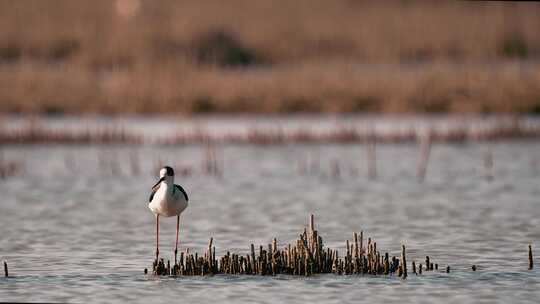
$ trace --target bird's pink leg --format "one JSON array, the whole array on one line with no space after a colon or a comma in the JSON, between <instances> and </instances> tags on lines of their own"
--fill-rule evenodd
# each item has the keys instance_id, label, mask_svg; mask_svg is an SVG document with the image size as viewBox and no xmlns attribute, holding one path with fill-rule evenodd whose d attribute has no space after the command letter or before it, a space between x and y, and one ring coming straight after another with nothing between
<instances>
[{"instance_id":1,"label":"bird's pink leg","mask_svg":"<svg viewBox=\"0 0 540 304\"><path fill-rule=\"evenodd\" d=\"M176 239L175 254L175 266L177 263L177 257L178 243L179 231L180 215L178 215L177 218L176 235Z\"/></svg>"},{"instance_id":2,"label":"bird's pink leg","mask_svg":"<svg viewBox=\"0 0 540 304\"><path fill-rule=\"evenodd\" d=\"M159 252L159 214L157 214L156 217L156 266L159 261L158 262Z\"/></svg>"}]
</instances>

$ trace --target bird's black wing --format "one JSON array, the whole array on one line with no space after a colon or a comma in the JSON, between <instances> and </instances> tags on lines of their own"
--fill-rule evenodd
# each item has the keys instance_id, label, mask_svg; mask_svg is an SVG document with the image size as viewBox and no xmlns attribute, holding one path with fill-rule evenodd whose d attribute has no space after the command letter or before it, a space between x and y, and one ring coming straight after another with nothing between
<instances>
[{"instance_id":1,"label":"bird's black wing","mask_svg":"<svg viewBox=\"0 0 540 304\"><path fill-rule=\"evenodd\" d=\"M188 196L186 192L180 185L174 184L174 188L177 190L178 190L183 194L186 201L188 201L188 199L189 201Z\"/></svg>"},{"instance_id":2,"label":"bird's black wing","mask_svg":"<svg viewBox=\"0 0 540 304\"><path fill-rule=\"evenodd\" d=\"M149 198L149 202L152 202L153 198L155 194L159 188L160 187L156 187L154 190L153 188Z\"/></svg>"}]
</instances>

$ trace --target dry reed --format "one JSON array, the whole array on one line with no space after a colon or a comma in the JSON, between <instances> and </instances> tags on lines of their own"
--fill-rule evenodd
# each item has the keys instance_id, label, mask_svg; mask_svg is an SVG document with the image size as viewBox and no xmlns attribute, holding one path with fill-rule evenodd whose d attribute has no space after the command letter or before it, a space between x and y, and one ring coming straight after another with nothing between
<instances>
[{"instance_id":1,"label":"dry reed","mask_svg":"<svg viewBox=\"0 0 540 304\"><path fill-rule=\"evenodd\" d=\"M240 0L226 1L141 1L137 0L97 1L5 1L0 1L0 84L0 112L61 114L66 113L167 113L250 112L267 113L312 112L379 112L390 113L419 112L488 113L492 112L539 113L540 43L538 36L540 4L532 3L453 2L440 3L391 1L377 2L304 0L291 2L280 0L269 3Z\"/></svg>"},{"instance_id":2,"label":"dry reed","mask_svg":"<svg viewBox=\"0 0 540 304\"><path fill-rule=\"evenodd\" d=\"M0 180L10 177L14 176L19 175L24 171L24 163L20 161L16 161L8 160L5 159L2 151L0 149Z\"/></svg>"},{"instance_id":3,"label":"dry reed","mask_svg":"<svg viewBox=\"0 0 540 304\"><path fill-rule=\"evenodd\" d=\"M528 269L531 270L533 269L533 259L532 246L530 243L528 246L528 253L529 265Z\"/></svg>"},{"instance_id":4,"label":"dry reed","mask_svg":"<svg viewBox=\"0 0 540 304\"><path fill-rule=\"evenodd\" d=\"M216 250L213 244L213 238L210 239L208 247L204 254L190 253L189 249L181 253L179 261L170 266L170 260L165 263L164 259L156 259L153 264L153 275L179 275L183 276L220 274L247 275L273 275L282 274L306 276L328 273L343 275L357 275L361 274L382 275L397 275L403 279L407 278L407 267L405 246L401 247L401 258L391 257L388 252L382 253L377 246L376 242L370 238L364 243L363 232L353 234L353 239L345 241L345 254L341 255L337 250L325 247L323 239L315 227L313 214L311 215L308 228L301 233L296 241L279 249L276 237L268 246L259 246L257 251L254 244L250 244L250 251L244 255L228 252L223 256L216 259Z\"/></svg>"}]
</instances>

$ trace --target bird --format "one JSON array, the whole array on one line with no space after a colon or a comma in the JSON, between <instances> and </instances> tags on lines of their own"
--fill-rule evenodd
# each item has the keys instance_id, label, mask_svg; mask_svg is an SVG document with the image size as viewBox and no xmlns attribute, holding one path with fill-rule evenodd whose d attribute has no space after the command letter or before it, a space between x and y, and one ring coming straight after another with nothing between
<instances>
[{"instance_id":1,"label":"bird","mask_svg":"<svg viewBox=\"0 0 540 304\"><path fill-rule=\"evenodd\" d=\"M174 171L170 166L166 166L159 170L159 181L151 188L152 190L149 199L148 208L155 214L156 220L156 263L158 262L159 252L159 217L161 216L168 217L177 216L176 234L175 253L175 265L177 261L178 241L180 222L180 215L188 206L189 199L185 190L180 185L174 184Z\"/></svg>"}]
</instances>

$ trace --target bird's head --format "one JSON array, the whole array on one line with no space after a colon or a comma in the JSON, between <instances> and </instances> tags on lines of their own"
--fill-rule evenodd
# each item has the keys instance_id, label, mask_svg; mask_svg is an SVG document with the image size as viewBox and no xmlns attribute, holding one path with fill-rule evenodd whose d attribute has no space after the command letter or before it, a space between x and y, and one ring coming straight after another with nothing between
<instances>
[{"instance_id":1,"label":"bird's head","mask_svg":"<svg viewBox=\"0 0 540 304\"><path fill-rule=\"evenodd\" d=\"M167 166L165 166L159 171L160 178L158 181L152 188L153 189L157 188L160 184L162 182L173 182L174 180L174 171L171 167Z\"/></svg>"}]
</instances>

